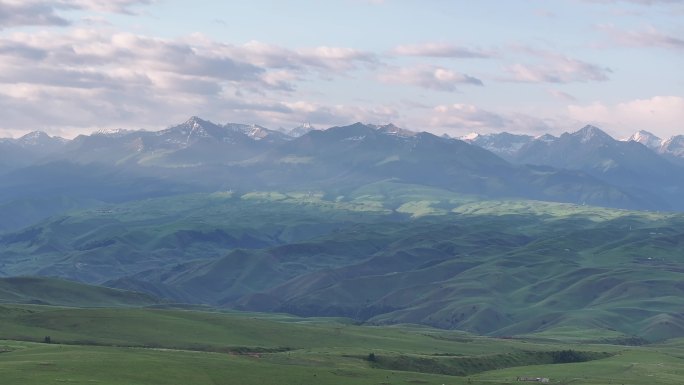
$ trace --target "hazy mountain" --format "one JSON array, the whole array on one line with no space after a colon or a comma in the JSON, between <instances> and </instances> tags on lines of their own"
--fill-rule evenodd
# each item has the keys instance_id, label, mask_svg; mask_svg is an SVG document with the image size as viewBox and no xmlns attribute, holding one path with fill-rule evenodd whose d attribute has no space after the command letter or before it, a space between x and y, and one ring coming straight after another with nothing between
<instances>
[{"instance_id":1,"label":"hazy mountain","mask_svg":"<svg viewBox=\"0 0 684 385\"><path fill-rule=\"evenodd\" d=\"M357 123L349 126L333 127L324 131L314 131L276 147L249 162L249 167L255 170L254 175L268 186L295 186L320 189L339 193L381 180L391 180L449 189L457 192L492 197L523 197L558 201L581 202L587 199L595 204L628 207L643 207L650 204L598 180L575 172L513 165L488 151L459 140L440 137L425 132L415 133L388 126L374 126ZM567 184L575 184L571 189Z\"/></svg>"},{"instance_id":2,"label":"hazy mountain","mask_svg":"<svg viewBox=\"0 0 684 385\"><path fill-rule=\"evenodd\" d=\"M505 132L500 133L486 134L472 134L459 138L462 140L488 150L500 156L505 159L509 160L515 157L522 147L531 142L535 138L529 135L524 135L512 134Z\"/></svg>"},{"instance_id":3,"label":"hazy mountain","mask_svg":"<svg viewBox=\"0 0 684 385\"><path fill-rule=\"evenodd\" d=\"M299 137L311 131L316 130L310 123L305 123L301 125L286 131L285 132L288 136L295 137Z\"/></svg>"},{"instance_id":4,"label":"hazy mountain","mask_svg":"<svg viewBox=\"0 0 684 385\"><path fill-rule=\"evenodd\" d=\"M652 150L657 151L661 148L663 140L655 135L647 131L642 130L637 132L627 139L626 141L632 141L640 143Z\"/></svg>"},{"instance_id":5,"label":"hazy mountain","mask_svg":"<svg viewBox=\"0 0 684 385\"><path fill-rule=\"evenodd\" d=\"M246 159L259 153L265 146L285 140L284 135L258 126L231 124L221 126L194 116L184 123L159 131L118 131L114 133L96 133L92 135L81 135L71 141L63 153L55 155L55 157L83 163L98 162L117 164L164 167L190 167L203 164L221 164Z\"/></svg>"},{"instance_id":6,"label":"hazy mountain","mask_svg":"<svg viewBox=\"0 0 684 385\"><path fill-rule=\"evenodd\" d=\"M621 187L644 199L656 202L660 205L665 204L681 209L684 205L679 197L684 187L684 169L673 164L646 147L634 141L617 141L595 126L587 126L576 132L564 134L557 138L536 139L524 146L514 159L517 163L543 165L564 169L583 171L595 177Z\"/></svg>"},{"instance_id":7,"label":"hazy mountain","mask_svg":"<svg viewBox=\"0 0 684 385\"><path fill-rule=\"evenodd\" d=\"M65 197L77 186L82 186L74 195L80 200L119 201L150 196L168 195L177 192L232 190L245 192L253 190L321 190L331 194L342 194L368 184L386 180L429 186L482 197L509 197L570 202L630 208L668 209L680 190L679 184L667 178L681 171L639 144L616 141L597 128L589 126L573 134L565 134L559 138L549 136L533 137L506 133L470 138L475 145L456 139L403 129L392 124L378 125L356 124L309 131L296 138L260 126L231 123L220 125L193 116L184 123L156 132L139 130L109 130L80 136L59 147L37 165L7 176L4 181L7 188L0 192L0 205L40 190ZM654 188L642 188L644 181L665 187L667 198ZM520 164L512 164L486 149L500 153Z\"/></svg>"},{"instance_id":8,"label":"hazy mountain","mask_svg":"<svg viewBox=\"0 0 684 385\"><path fill-rule=\"evenodd\" d=\"M253 125L249 125L234 123L228 123L222 126L245 134L253 140L270 142L273 143L278 143L292 139L292 136L276 130L271 130L261 126L252 124Z\"/></svg>"},{"instance_id":9,"label":"hazy mountain","mask_svg":"<svg viewBox=\"0 0 684 385\"><path fill-rule=\"evenodd\" d=\"M58 151L64 147L68 141L59 137L52 137L41 131L35 131L16 139L5 138L0 140L0 173L8 171L33 164L53 153Z\"/></svg>"},{"instance_id":10,"label":"hazy mountain","mask_svg":"<svg viewBox=\"0 0 684 385\"><path fill-rule=\"evenodd\" d=\"M642 130L634 134L625 141L634 141L643 144L650 149L665 156L671 160L682 160L677 158L684 158L684 135L674 136L664 140L651 133Z\"/></svg>"},{"instance_id":11,"label":"hazy mountain","mask_svg":"<svg viewBox=\"0 0 684 385\"><path fill-rule=\"evenodd\" d=\"M663 141L658 151L661 154L672 161L676 163L684 166L684 135L677 135L679 136L674 136L669 139Z\"/></svg>"}]
</instances>

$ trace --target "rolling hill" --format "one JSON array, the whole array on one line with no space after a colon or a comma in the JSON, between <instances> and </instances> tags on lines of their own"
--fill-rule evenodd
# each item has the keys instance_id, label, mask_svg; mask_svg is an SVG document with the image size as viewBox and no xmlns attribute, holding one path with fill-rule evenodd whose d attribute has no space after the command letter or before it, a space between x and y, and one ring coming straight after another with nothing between
<instances>
[{"instance_id":1,"label":"rolling hill","mask_svg":"<svg viewBox=\"0 0 684 385\"><path fill-rule=\"evenodd\" d=\"M90 307L136 307L154 305L163 303L158 299L146 294L97 286L88 285L60 279L40 277L10 277L8 278L0 278L0 303L24 303L63 306Z\"/></svg>"}]
</instances>

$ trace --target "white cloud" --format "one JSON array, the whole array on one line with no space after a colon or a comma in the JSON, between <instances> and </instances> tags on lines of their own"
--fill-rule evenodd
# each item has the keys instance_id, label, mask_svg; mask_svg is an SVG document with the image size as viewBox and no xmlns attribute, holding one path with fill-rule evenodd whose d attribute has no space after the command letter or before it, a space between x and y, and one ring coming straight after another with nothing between
<instances>
[{"instance_id":1,"label":"white cloud","mask_svg":"<svg viewBox=\"0 0 684 385\"><path fill-rule=\"evenodd\" d=\"M684 53L684 38L665 33L652 26L646 29L638 31L626 31L618 29L612 26L604 26L599 27L610 36L613 42L623 46L644 48L655 47L669 49Z\"/></svg>"},{"instance_id":2,"label":"white cloud","mask_svg":"<svg viewBox=\"0 0 684 385\"><path fill-rule=\"evenodd\" d=\"M160 116L181 118L205 112L209 116L226 114L226 120L236 120L242 117L251 121L275 122L275 116L281 121L341 121L342 111L351 115L370 117L369 109L357 109L347 106L321 106L307 115L282 103L308 75L317 74L329 77L375 64L375 56L348 48L326 46L295 50L252 42L244 45L228 45L199 36L176 39L162 39L128 33L110 33L93 29L73 29L62 32L11 33L0 37L0 109L11 112L4 115L2 129L13 128L63 130L55 133L66 135L74 130L115 127L158 127ZM376 111L382 116L389 114L381 109ZM37 105L41 111L33 113Z\"/></svg>"},{"instance_id":3,"label":"white cloud","mask_svg":"<svg viewBox=\"0 0 684 385\"><path fill-rule=\"evenodd\" d=\"M492 53L479 50L475 50L447 43L423 43L425 44L409 45L401 45L394 48L393 53L397 55L408 56L440 57L451 58L488 58L492 56Z\"/></svg>"},{"instance_id":4,"label":"white cloud","mask_svg":"<svg viewBox=\"0 0 684 385\"><path fill-rule=\"evenodd\" d=\"M394 108L383 106L362 106L345 103L329 104L291 101L297 85L311 75L333 76L377 64L374 55L348 48L326 46L298 49L291 49L255 42L239 45L225 44L197 35L176 39L163 39L128 33L113 33L92 29L74 29L58 32L17 32L0 36L0 110L5 111L0 132L15 134L17 129L28 131L38 129L69 137L81 132L102 128L156 128L197 114L219 121L255 122L276 126L311 122L322 126L348 123L352 121L388 121L399 115Z\"/></svg>"},{"instance_id":5,"label":"white cloud","mask_svg":"<svg viewBox=\"0 0 684 385\"><path fill-rule=\"evenodd\" d=\"M629 3L652 6L653 5L679 4L684 3L684 0L582 0L583 2L592 3L599 3L608 4L619 3L624 2L625 3Z\"/></svg>"},{"instance_id":6,"label":"white cloud","mask_svg":"<svg viewBox=\"0 0 684 385\"><path fill-rule=\"evenodd\" d=\"M557 99L568 102L568 101L572 102L577 101L576 97L566 92L560 90L554 89L549 89L548 91L550 95Z\"/></svg>"},{"instance_id":7,"label":"white cloud","mask_svg":"<svg viewBox=\"0 0 684 385\"><path fill-rule=\"evenodd\" d=\"M32 2L0 2L0 28L15 27L29 25L44 25L65 26L71 24L68 20L58 15L55 7L46 3Z\"/></svg>"},{"instance_id":8,"label":"white cloud","mask_svg":"<svg viewBox=\"0 0 684 385\"><path fill-rule=\"evenodd\" d=\"M136 6L152 4L155 0L59 0L50 2L58 5L56 6L71 7L84 10L88 10L100 12L122 13L131 14L135 12L131 9ZM23 2L27 0L20 0Z\"/></svg>"},{"instance_id":9,"label":"white cloud","mask_svg":"<svg viewBox=\"0 0 684 385\"><path fill-rule=\"evenodd\" d=\"M391 84L405 84L412 85L428 89L451 92L456 91L459 85L475 85L482 86L484 82L474 77L441 67L431 66L417 66L415 67L410 67L390 69L379 75L379 79L383 82Z\"/></svg>"},{"instance_id":10,"label":"white cloud","mask_svg":"<svg viewBox=\"0 0 684 385\"><path fill-rule=\"evenodd\" d=\"M291 111L286 118L292 123L303 122L310 122L321 126L342 125L358 121L370 123L387 123L395 120L399 118L400 114L395 108L388 106L359 106L346 104L324 105L319 103L304 101L296 101L298 102L284 103ZM283 117L277 117L282 120Z\"/></svg>"},{"instance_id":11,"label":"white cloud","mask_svg":"<svg viewBox=\"0 0 684 385\"><path fill-rule=\"evenodd\" d=\"M684 98L677 96L655 96L650 98L633 100L615 104L609 104L598 102L587 105L570 105L568 109L569 115L575 119L607 128L616 135L627 136L639 130L645 130L653 132L663 137L681 134L684 130Z\"/></svg>"},{"instance_id":12,"label":"white cloud","mask_svg":"<svg viewBox=\"0 0 684 385\"><path fill-rule=\"evenodd\" d=\"M546 54L543 63L535 64L522 64L518 63L503 68L506 74L503 78L503 80L514 82L533 83L565 83L578 82L605 81L609 79L608 74L612 72L609 68L602 67L576 59L570 58L562 55L550 54Z\"/></svg>"},{"instance_id":13,"label":"white cloud","mask_svg":"<svg viewBox=\"0 0 684 385\"><path fill-rule=\"evenodd\" d=\"M60 12L74 10L79 10L101 12L133 14L133 7L140 5L151 4L152 0L2 0L0 3L0 29L3 28L23 26L66 26L72 23L69 19L60 14Z\"/></svg>"},{"instance_id":14,"label":"white cloud","mask_svg":"<svg viewBox=\"0 0 684 385\"><path fill-rule=\"evenodd\" d=\"M567 122L560 122L556 119L548 118L542 118L521 113L504 113L487 110L471 104L461 103L439 105L433 108L431 116L428 122L431 131L439 134L446 133L452 136L459 136L474 132L481 133L489 133L506 131L512 133L539 134L557 132L565 128Z\"/></svg>"},{"instance_id":15,"label":"white cloud","mask_svg":"<svg viewBox=\"0 0 684 385\"><path fill-rule=\"evenodd\" d=\"M470 104L457 103L448 105L439 105L434 108L432 117L429 124L433 127L439 127L451 129L455 129L458 131L476 131L480 132L500 130L506 126L506 118L499 114L482 109Z\"/></svg>"},{"instance_id":16,"label":"white cloud","mask_svg":"<svg viewBox=\"0 0 684 385\"><path fill-rule=\"evenodd\" d=\"M219 52L223 52L233 57L240 57L247 61L264 67L279 68L286 68L303 71L310 70L343 72L357 69L361 65L373 66L377 64L378 60L375 54L345 47L338 47L322 46L292 50L278 46L257 41L251 41L241 45L219 44L209 41L210 45Z\"/></svg>"}]
</instances>

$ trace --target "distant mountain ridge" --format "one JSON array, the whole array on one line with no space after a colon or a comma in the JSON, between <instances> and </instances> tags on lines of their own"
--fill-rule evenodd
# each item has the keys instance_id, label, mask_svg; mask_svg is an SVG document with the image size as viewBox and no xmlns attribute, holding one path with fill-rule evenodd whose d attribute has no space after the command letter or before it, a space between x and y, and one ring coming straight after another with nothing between
<instances>
[{"instance_id":1,"label":"distant mountain ridge","mask_svg":"<svg viewBox=\"0 0 684 385\"><path fill-rule=\"evenodd\" d=\"M573 133L565 133L558 137L549 135L533 138L528 136L505 133L471 136L467 138L470 143L490 149L513 163L546 166L557 168L581 171L626 190L635 195L654 202L659 206L677 210L684 210L684 203L678 196L684 192L684 171L682 167L684 158L678 158L678 154L684 156L684 138L674 137L666 142L646 131L636 133L626 140L617 140L597 127L589 125Z\"/></svg>"},{"instance_id":2,"label":"distant mountain ridge","mask_svg":"<svg viewBox=\"0 0 684 385\"><path fill-rule=\"evenodd\" d=\"M170 300L256 311L284 312L308 316L343 316L374 324L417 323L494 335L508 335L581 325L651 338L684 335L684 324L663 334L660 319L676 319L683 297L680 260L684 215L664 212L684 209L684 167L636 141L618 141L594 125L557 136L473 135L463 140L406 130L396 126L358 123L321 130L311 129L296 137L252 124L218 124L196 117L160 131L108 130L77 137L0 174L0 276L54 276L145 293ZM52 282L40 293L25 291L38 285L32 280L6 281L8 301L62 303L43 295L54 293ZM11 145L40 148L47 135L35 134ZM645 210L650 212L604 209L590 206ZM116 291L105 293L117 302ZM647 140L643 132L634 139Z\"/></svg>"},{"instance_id":3,"label":"distant mountain ridge","mask_svg":"<svg viewBox=\"0 0 684 385\"><path fill-rule=\"evenodd\" d=\"M546 134L538 136L534 136L523 134L516 134L505 132L482 134L474 132L458 138L469 143L477 145L495 153L507 159L515 159L519 151L527 144L536 141L548 142L556 139L554 135ZM642 144L653 151L666 157L671 160L674 158L684 158L684 135L677 135L673 136L668 139L663 139L652 133L645 130L641 130L624 139L620 139L621 142L634 142ZM599 130L603 138L612 137L597 127L591 126L586 127L593 127Z\"/></svg>"},{"instance_id":4,"label":"distant mountain ridge","mask_svg":"<svg viewBox=\"0 0 684 385\"><path fill-rule=\"evenodd\" d=\"M57 213L63 207L73 208L79 201L87 205L193 192L273 190L314 190L340 195L367 184L387 180L435 187L486 198L520 198L636 209L665 210L684 210L682 166L635 142L617 141L597 127L588 126L572 134L537 136L506 134L474 135L463 140L407 130L392 124L378 125L359 123L320 130L306 124L288 133L252 124L229 123L219 124L193 116L183 123L158 131L132 130L105 130L67 140L36 133L17 139L0 142L15 149L1 154L9 159L0 170L0 214L14 203L29 196L26 210L33 210L34 200L41 198L41 212ZM44 196L66 196L73 190L78 199L60 200L54 209L45 210ZM669 142L673 155L682 141ZM31 147L32 151L22 150L21 145Z\"/></svg>"}]
</instances>

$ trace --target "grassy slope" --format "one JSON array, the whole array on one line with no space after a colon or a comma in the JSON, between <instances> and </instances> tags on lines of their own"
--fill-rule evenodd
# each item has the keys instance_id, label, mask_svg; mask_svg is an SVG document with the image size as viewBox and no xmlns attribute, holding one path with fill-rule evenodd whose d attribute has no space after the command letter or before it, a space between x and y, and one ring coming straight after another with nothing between
<instances>
[{"instance_id":1,"label":"grassy slope","mask_svg":"<svg viewBox=\"0 0 684 385\"><path fill-rule=\"evenodd\" d=\"M200 258L216 258L236 248L261 248L305 239L330 232L354 223L373 221L379 216L386 216L389 210L359 202L338 202L322 200L320 195L304 193L276 194L251 193L236 197L229 193L214 193L177 196L139 201L82 211L44 221L21 231L0 236L0 250L3 255L0 270L7 275L56 275L96 283L158 267L170 266Z\"/></svg>"},{"instance_id":2,"label":"grassy slope","mask_svg":"<svg viewBox=\"0 0 684 385\"><path fill-rule=\"evenodd\" d=\"M493 339L412 326L378 327L362 327L331 319L300 319L292 317L239 313L228 314L196 311L125 309L74 309L27 305L1 305L0 310L0 352L0 370L4 382L15 384L89 383L142 385L202 383L251 385L257 384L514 384L516 376L548 376L555 383L592 384L620 383L629 384L678 384L684 382L684 345L680 340L655 346L629 347ZM544 362L544 351L557 351L562 349L592 352L608 352L615 356L585 363L526 366L490 371L492 367L533 363L520 359L538 357ZM462 366L477 373L455 377L428 373ZM31 339L16 333L52 337L53 344L19 342L14 339ZM382 361L399 360L405 366L382 370ZM378 357L379 363L372 364L364 359L371 350ZM277 350L286 345L292 350L268 352L269 348Z\"/></svg>"},{"instance_id":3,"label":"grassy slope","mask_svg":"<svg viewBox=\"0 0 684 385\"><path fill-rule=\"evenodd\" d=\"M680 256L682 216L601 209L580 206L534 202L503 202L467 203L456 209L461 214L413 221L409 225L366 226L353 230L372 238L379 234L385 238L385 245L368 260L331 270L314 272L297 278L271 290L266 297L256 294L240 304L246 308L285 311L303 315L342 315L377 323L411 322L499 335L511 335L555 329L602 330L613 338L613 330L654 340L683 335L682 322L676 314L684 303ZM341 232L335 239L354 238L354 232ZM328 245L332 239L324 237L318 241Z\"/></svg>"},{"instance_id":4,"label":"grassy slope","mask_svg":"<svg viewBox=\"0 0 684 385\"><path fill-rule=\"evenodd\" d=\"M98 306L102 307L125 306L146 306L161 303L158 299L145 294L128 291L88 285L59 279L38 277L14 277L10 278L0 278L0 303L36 303L69 306Z\"/></svg>"},{"instance_id":5,"label":"grassy slope","mask_svg":"<svg viewBox=\"0 0 684 385\"><path fill-rule=\"evenodd\" d=\"M390 182L370 184L345 196L328 197L316 192L252 192L239 197L227 193L201 194L134 202L101 210L84 211L2 237L2 270L9 274L26 273L53 274L97 282L124 277L109 284L201 303L309 315L346 316L373 323L419 323L497 335L518 335L548 331L570 333L574 330L602 331L608 337L596 336L591 339L620 338L634 334L652 340L684 335L684 320L677 315L684 303L681 257L683 216L604 209L577 205L521 201L478 202L446 191Z\"/></svg>"}]
</instances>

